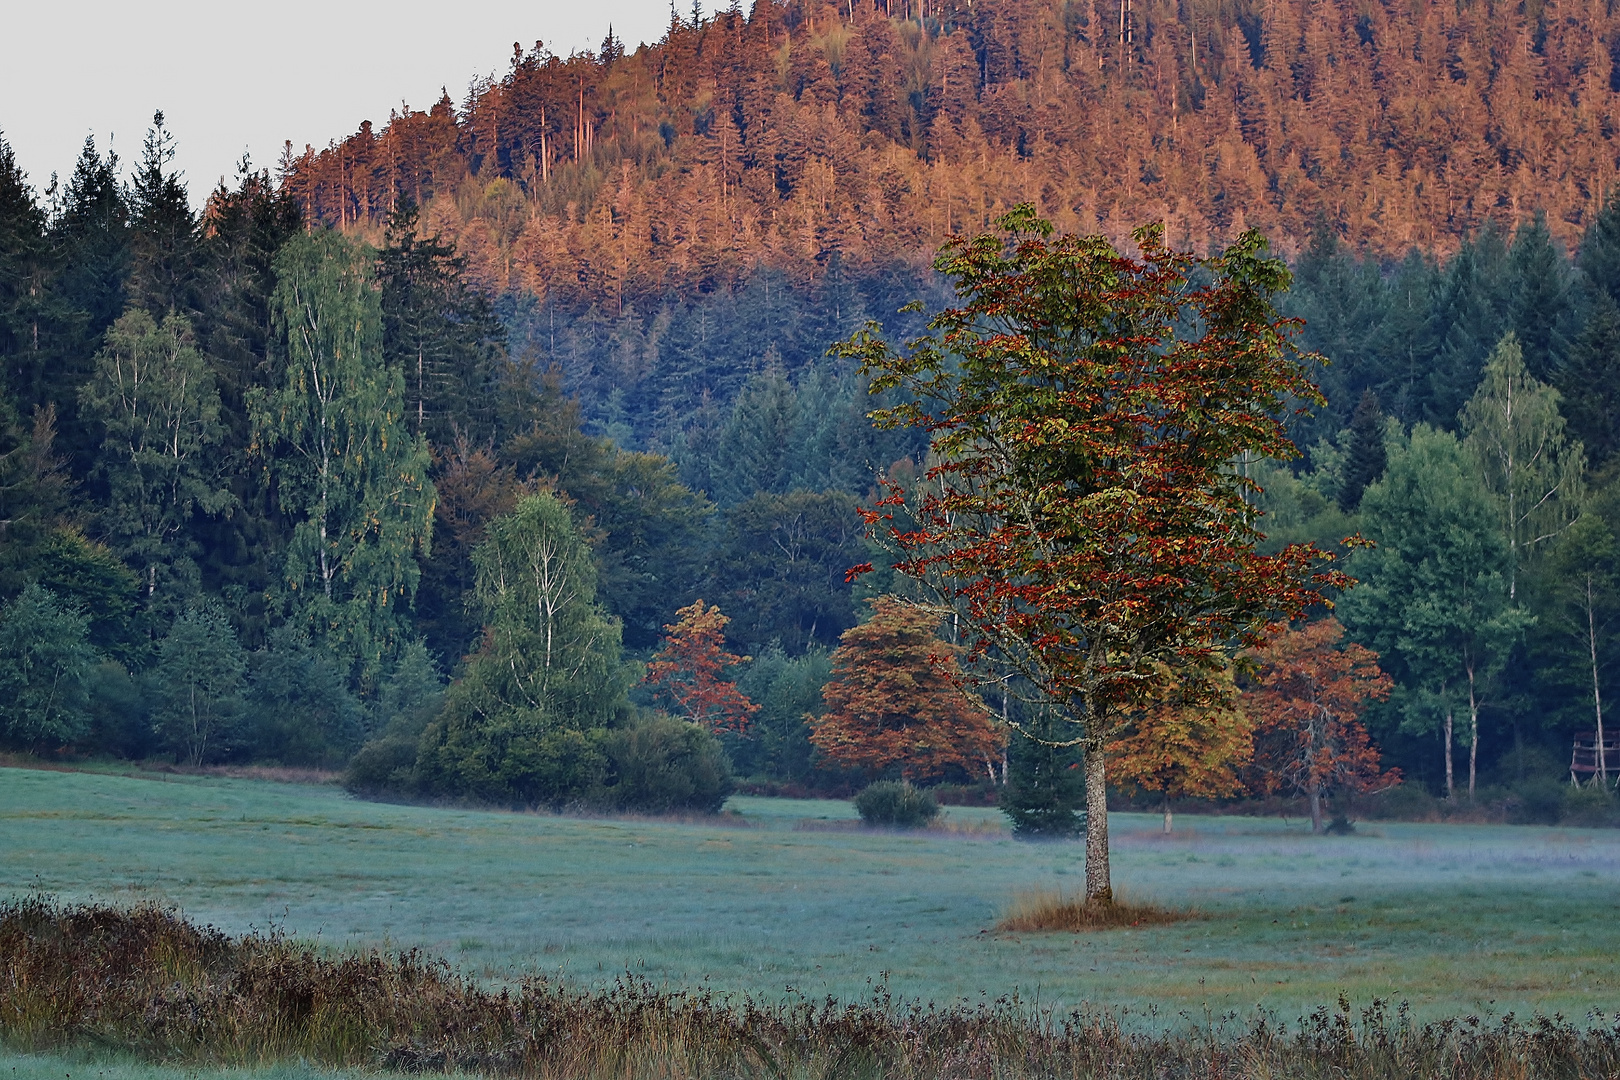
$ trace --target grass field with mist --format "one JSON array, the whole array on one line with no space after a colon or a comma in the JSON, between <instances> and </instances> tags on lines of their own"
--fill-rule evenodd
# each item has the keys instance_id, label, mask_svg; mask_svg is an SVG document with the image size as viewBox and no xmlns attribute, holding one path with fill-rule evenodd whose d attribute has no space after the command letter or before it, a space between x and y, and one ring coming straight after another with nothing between
<instances>
[{"instance_id":1,"label":"grass field with mist","mask_svg":"<svg viewBox=\"0 0 1620 1080\"><path fill-rule=\"evenodd\" d=\"M1173 925L1078 935L1010 935L988 932L1015 891L1081 888L1082 846L1013 842L992 810L949 808L946 831L900 835L857 830L848 803L734 797L730 822L604 820L356 802L334 788L215 778L0 769L0 895L42 891L70 900L167 903L230 932L269 927L337 949L422 947L469 973L497 982L538 971L604 984L626 970L670 986L863 998L884 975L895 994L938 1001L1012 994L1044 1003L1124 1006L1146 1024L1269 1008L1286 1020L1338 997L1407 999L1418 1016L1545 1012L1576 1018L1620 1000L1620 832L1527 827L1375 824L1350 837L1313 837L1301 821L1179 817L1175 835L1162 837L1157 816L1114 815L1115 881L1130 896L1200 909L1205 918Z\"/></svg>"}]
</instances>

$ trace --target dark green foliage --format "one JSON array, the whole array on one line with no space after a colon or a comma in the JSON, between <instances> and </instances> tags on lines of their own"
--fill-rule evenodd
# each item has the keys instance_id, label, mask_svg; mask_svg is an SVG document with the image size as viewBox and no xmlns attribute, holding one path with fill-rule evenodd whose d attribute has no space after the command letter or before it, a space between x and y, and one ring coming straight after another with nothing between
<instances>
[{"instance_id":1,"label":"dark green foliage","mask_svg":"<svg viewBox=\"0 0 1620 1080\"><path fill-rule=\"evenodd\" d=\"M229 753L241 705L246 659L232 628L218 604L193 604L178 617L158 647L156 662L150 673L154 727L165 749L194 766Z\"/></svg>"},{"instance_id":2,"label":"dark green foliage","mask_svg":"<svg viewBox=\"0 0 1620 1080\"><path fill-rule=\"evenodd\" d=\"M117 155L99 156L92 140L87 138L73 173L54 202L50 238L56 262L52 283L50 319L41 321L39 346L30 351L12 388L25 412L37 406L54 406L63 435L60 448L76 476L88 471L97 434L77 419L77 392L88 376L104 332L125 309L127 280L131 262L127 204L117 174Z\"/></svg>"},{"instance_id":3,"label":"dark green foliage","mask_svg":"<svg viewBox=\"0 0 1620 1080\"><path fill-rule=\"evenodd\" d=\"M89 724L87 681L97 657L87 640L88 620L76 607L65 603L37 584L30 584L0 611L0 740L17 749L44 751L67 747L88 734Z\"/></svg>"},{"instance_id":4,"label":"dark green foliage","mask_svg":"<svg viewBox=\"0 0 1620 1080\"><path fill-rule=\"evenodd\" d=\"M830 653L814 648L797 657L789 657L779 644L772 643L762 650L736 680L740 691L761 708L753 717L746 737L727 736L731 759L742 776L809 781L815 771L815 751L810 742L807 715L822 708L821 689L831 677Z\"/></svg>"},{"instance_id":5,"label":"dark green foliage","mask_svg":"<svg viewBox=\"0 0 1620 1080\"><path fill-rule=\"evenodd\" d=\"M254 758L281 764L333 766L344 762L361 741L364 716L360 703L350 691L346 672L329 650L314 645L304 630L289 624L271 632L266 646L250 655L243 730L248 750Z\"/></svg>"},{"instance_id":6,"label":"dark green foliage","mask_svg":"<svg viewBox=\"0 0 1620 1080\"><path fill-rule=\"evenodd\" d=\"M53 261L46 233L46 218L8 143L0 136L0 386L27 378L39 364L33 355L37 352L40 323L49 318L48 289Z\"/></svg>"},{"instance_id":7,"label":"dark green foliage","mask_svg":"<svg viewBox=\"0 0 1620 1080\"><path fill-rule=\"evenodd\" d=\"M1387 466L1387 454L1384 441L1384 419L1376 394L1368 389L1363 394L1351 422L1351 440L1337 495L1338 504L1343 511L1352 512L1358 508L1365 488L1382 477Z\"/></svg>"},{"instance_id":8,"label":"dark green foliage","mask_svg":"<svg viewBox=\"0 0 1620 1080\"><path fill-rule=\"evenodd\" d=\"M1612 827L1620 824L1620 802L1611 786L1586 784L1579 787L1568 788L1562 802L1560 823L1581 827Z\"/></svg>"},{"instance_id":9,"label":"dark green foliage","mask_svg":"<svg viewBox=\"0 0 1620 1080\"><path fill-rule=\"evenodd\" d=\"M181 174L169 168L175 155L175 140L165 127L164 113L157 111L146 136L141 156L130 185L132 267L128 286L130 302L146 310L155 320L171 314L188 315L196 309L199 271L197 220L191 209Z\"/></svg>"},{"instance_id":10,"label":"dark green foliage","mask_svg":"<svg viewBox=\"0 0 1620 1080\"><path fill-rule=\"evenodd\" d=\"M1563 363L1554 371L1552 381L1562 395L1561 407L1571 436L1581 441L1590 465L1596 470L1609 463L1620 449L1620 307L1608 291L1596 292L1589 306L1586 320Z\"/></svg>"},{"instance_id":11,"label":"dark green foliage","mask_svg":"<svg viewBox=\"0 0 1620 1080\"><path fill-rule=\"evenodd\" d=\"M718 739L703 726L655 713L607 733L602 743L610 765L602 801L619 809L651 813L682 811L717 813L734 787L729 763Z\"/></svg>"},{"instance_id":12,"label":"dark green foliage","mask_svg":"<svg viewBox=\"0 0 1620 1080\"><path fill-rule=\"evenodd\" d=\"M400 796L412 793L416 789L415 765L422 732L443 707L445 687L426 645L416 642L407 647L382 687L373 709L372 738L357 751L346 770L345 787L354 794L370 797Z\"/></svg>"},{"instance_id":13,"label":"dark green foliage","mask_svg":"<svg viewBox=\"0 0 1620 1080\"><path fill-rule=\"evenodd\" d=\"M1574 303L1569 260L1553 241L1543 211L1539 212L1518 227L1509 253L1505 289L1510 324L1523 350L1524 361L1532 377L1547 382L1568 348L1565 338Z\"/></svg>"},{"instance_id":14,"label":"dark green foliage","mask_svg":"<svg viewBox=\"0 0 1620 1080\"><path fill-rule=\"evenodd\" d=\"M847 570L869 560L856 498L841 492L794 491L783 495L762 493L732 508L725 516L724 538L711 568L711 583L705 591L732 617L727 636L754 652L776 640L792 656L814 645L833 647L842 632L857 622Z\"/></svg>"},{"instance_id":15,"label":"dark green foliage","mask_svg":"<svg viewBox=\"0 0 1620 1080\"><path fill-rule=\"evenodd\" d=\"M104 659L93 668L87 681L89 695L90 733L88 741L98 749L128 759L141 759L157 752L157 738L151 722L151 704L145 682L116 660Z\"/></svg>"},{"instance_id":16,"label":"dark green foliage","mask_svg":"<svg viewBox=\"0 0 1620 1080\"><path fill-rule=\"evenodd\" d=\"M85 537L79 530L65 526L51 532L29 563L35 580L57 596L76 604L89 617L89 642L95 649L128 665L142 665L150 654L150 641L135 618L139 592L139 579L109 548Z\"/></svg>"},{"instance_id":17,"label":"dark green foliage","mask_svg":"<svg viewBox=\"0 0 1620 1080\"><path fill-rule=\"evenodd\" d=\"M931 793L915 787L907 781L884 781L871 783L855 797L854 804L866 826L908 829L925 827L939 815L939 805Z\"/></svg>"},{"instance_id":18,"label":"dark green foliage","mask_svg":"<svg viewBox=\"0 0 1620 1080\"><path fill-rule=\"evenodd\" d=\"M1077 747L1052 744L1064 737L1060 723L1044 712L1026 726L1027 733L1014 733L1008 746L1007 773L1000 804L1011 823L1014 835L1021 839L1064 839L1084 832L1085 789L1081 754Z\"/></svg>"},{"instance_id":19,"label":"dark green foliage","mask_svg":"<svg viewBox=\"0 0 1620 1080\"><path fill-rule=\"evenodd\" d=\"M505 335L486 297L469 289L462 278L465 261L437 237L422 237L417 207L407 198L395 209L388 222L384 245L377 255L377 279L381 287L384 356L405 375L406 426L436 447L448 447L459 434L479 444L496 436L496 412L491 392Z\"/></svg>"}]
</instances>

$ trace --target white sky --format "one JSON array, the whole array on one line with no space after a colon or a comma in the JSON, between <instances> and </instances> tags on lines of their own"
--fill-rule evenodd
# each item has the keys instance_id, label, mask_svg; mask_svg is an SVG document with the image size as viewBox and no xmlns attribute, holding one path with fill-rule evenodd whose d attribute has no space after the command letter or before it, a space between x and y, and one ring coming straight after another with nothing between
<instances>
[{"instance_id":1,"label":"white sky","mask_svg":"<svg viewBox=\"0 0 1620 1080\"><path fill-rule=\"evenodd\" d=\"M610 24L629 47L661 38L669 20L669 0L485 0L465 6L408 0L370 4L347 0L290 0L254 5L189 0L0 0L0 129L38 192L45 189L53 170L66 179L89 133L104 153L110 138L126 169L136 160L154 110L162 109L178 144L177 160L197 206L222 175L231 176L245 149L256 165L274 167L287 138L297 150L351 133L367 118L380 128L403 100L414 108L428 108L445 86L459 106L472 77L507 71L514 41L529 49L537 39L558 55L599 47ZM691 0L679 0L682 17L690 17Z\"/></svg>"}]
</instances>

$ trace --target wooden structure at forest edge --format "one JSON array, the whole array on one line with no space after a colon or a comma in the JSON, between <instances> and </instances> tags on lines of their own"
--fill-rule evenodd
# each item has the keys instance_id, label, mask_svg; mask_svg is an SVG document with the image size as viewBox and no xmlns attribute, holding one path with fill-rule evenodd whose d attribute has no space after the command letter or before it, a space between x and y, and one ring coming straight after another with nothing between
<instances>
[{"instance_id":1,"label":"wooden structure at forest edge","mask_svg":"<svg viewBox=\"0 0 1620 1080\"><path fill-rule=\"evenodd\" d=\"M1605 778L1620 776L1620 735L1604 733L1600 741L1598 731L1578 732L1574 737L1570 769L1572 782L1579 787L1583 777L1592 778L1601 775Z\"/></svg>"}]
</instances>

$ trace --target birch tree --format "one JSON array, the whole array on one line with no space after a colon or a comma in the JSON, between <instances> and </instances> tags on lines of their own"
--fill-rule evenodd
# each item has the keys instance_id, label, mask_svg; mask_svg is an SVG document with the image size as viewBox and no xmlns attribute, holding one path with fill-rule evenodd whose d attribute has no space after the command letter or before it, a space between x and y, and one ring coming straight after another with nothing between
<instances>
[{"instance_id":1,"label":"birch tree","mask_svg":"<svg viewBox=\"0 0 1620 1080\"><path fill-rule=\"evenodd\" d=\"M272 296L272 316L285 364L281 387L254 396L254 450L271 465L281 507L296 520L285 563L285 582L294 607L316 638L328 640L347 659L363 687L371 685L405 641L404 613L412 601L420 575L416 555L428 549L435 493L427 474L431 458L424 440L406 427L403 374L383 361L380 304L370 260L359 246L334 232L320 231L291 239L276 259L277 284Z\"/></svg>"},{"instance_id":2,"label":"birch tree","mask_svg":"<svg viewBox=\"0 0 1620 1080\"><path fill-rule=\"evenodd\" d=\"M1529 375L1517 337L1510 331L1489 355L1480 386L1459 415L1466 445L1475 458L1486 487L1497 503L1501 529L1508 548L1507 583L1509 601L1517 600L1517 580L1525 565L1578 516L1583 498L1584 457L1580 443L1566 439L1558 391Z\"/></svg>"},{"instance_id":3,"label":"birch tree","mask_svg":"<svg viewBox=\"0 0 1620 1080\"><path fill-rule=\"evenodd\" d=\"M218 514L235 503L219 468L221 456L216 450L225 435L220 420L220 398L206 357L198 350L190 321L171 314L158 325L144 309L130 308L110 329L90 380L80 391L81 414L99 425L103 441L94 471L107 486L107 506L101 519L118 552L140 575L147 604L153 605L161 588L180 593L194 587L195 569L185 530L195 512Z\"/></svg>"}]
</instances>

